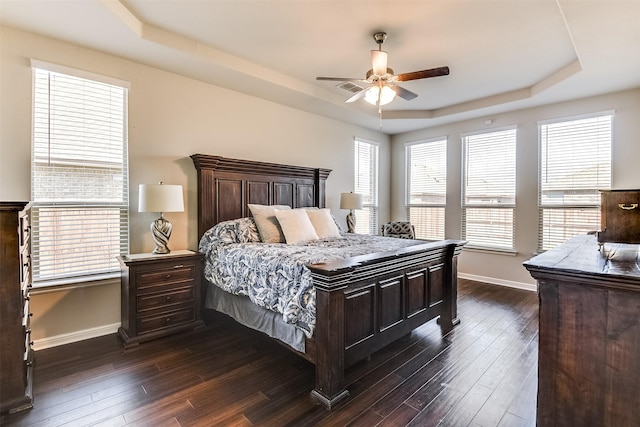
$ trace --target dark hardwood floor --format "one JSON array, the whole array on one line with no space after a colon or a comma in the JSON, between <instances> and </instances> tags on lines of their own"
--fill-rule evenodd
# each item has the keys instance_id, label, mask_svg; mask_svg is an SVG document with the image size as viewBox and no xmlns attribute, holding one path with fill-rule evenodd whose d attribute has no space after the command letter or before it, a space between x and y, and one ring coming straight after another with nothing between
<instances>
[{"instance_id":1,"label":"dark hardwood floor","mask_svg":"<svg viewBox=\"0 0 640 427\"><path fill-rule=\"evenodd\" d=\"M243 425L296 426L318 425L331 426L534 426L537 381L538 302L535 293L460 279L459 284L459 313L462 323L443 338L435 320L417 329L408 337L387 347L348 371L350 398L331 413L314 403L308 395L314 385L314 366L262 335L218 316L208 329L144 344L124 353L115 334L36 352L34 409L1 417L0 424L22 426L94 425L209 426Z\"/></svg>"}]
</instances>

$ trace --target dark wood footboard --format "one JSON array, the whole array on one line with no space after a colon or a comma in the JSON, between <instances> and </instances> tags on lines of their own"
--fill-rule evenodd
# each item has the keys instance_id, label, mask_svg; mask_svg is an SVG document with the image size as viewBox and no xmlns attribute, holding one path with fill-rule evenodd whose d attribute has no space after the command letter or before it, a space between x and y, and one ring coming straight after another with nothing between
<instances>
[{"instance_id":1,"label":"dark wood footboard","mask_svg":"<svg viewBox=\"0 0 640 427\"><path fill-rule=\"evenodd\" d=\"M316 385L311 396L329 409L348 395L344 380L344 369L407 334L417 327L439 316L439 323L445 332L460 322L457 316L457 258L465 242L452 240L415 245L398 251L351 258L341 262L309 265L317 292L317 318L315 335L316 347Z\"/></svg>"}]
</instances>

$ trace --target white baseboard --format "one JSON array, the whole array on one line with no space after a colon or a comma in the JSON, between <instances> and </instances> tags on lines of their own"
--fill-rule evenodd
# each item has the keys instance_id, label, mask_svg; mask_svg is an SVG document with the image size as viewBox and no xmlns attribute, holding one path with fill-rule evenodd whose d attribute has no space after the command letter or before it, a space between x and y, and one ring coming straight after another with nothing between
<instances>
[{"instance_id":1,"label":"white baseboard","mask_svg":"<svg viewBox=\"0 0 640 427\"><path fill-rule=\"evenodd\" d=\"M35 351L49 348L84 340L110 334L117 332L117 331L121 324L120 322L111 324L73 332L45 338L34 340L33 348Z\"/></svg>"},{"instance_id":2,"label":"white baseboard","mask_svg":"<svg viewBox=\"0 0 640 427\"><path fill-rule=\"evenodd\" d=\"M458 272L458 278L476 281L519 289L536 292L537 288L536 284L532 284L528 283L511 281L489 277L482 276Z\"/></svg>"}]
</instances>

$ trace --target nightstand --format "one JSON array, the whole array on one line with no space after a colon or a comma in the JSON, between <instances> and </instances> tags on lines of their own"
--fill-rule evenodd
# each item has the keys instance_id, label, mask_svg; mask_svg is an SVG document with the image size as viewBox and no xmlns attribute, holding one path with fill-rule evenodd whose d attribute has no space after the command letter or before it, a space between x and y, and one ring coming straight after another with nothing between
<instances>
[{"instance_id":1,"label":"nightstand","mask_svg":"<svg viewBox=\"0 0 640 427\"><path fill-rule=\"evenodd\" d=\"M162 337L179 332L204 326L201 316L201 282L203 254L186 250L181 250L163 254L135 254L117 257L121 267L121 327L117 330L126 349L142 342Z\"/></svg>"}]
</instances>

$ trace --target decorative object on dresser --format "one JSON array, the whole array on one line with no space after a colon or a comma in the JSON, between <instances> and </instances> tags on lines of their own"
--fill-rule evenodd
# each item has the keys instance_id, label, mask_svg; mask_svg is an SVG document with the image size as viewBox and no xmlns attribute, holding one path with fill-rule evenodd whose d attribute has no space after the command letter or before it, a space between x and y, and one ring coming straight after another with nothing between
<instances>
[{"instance_id":1,"label":"decorative object on dresser","mask_svg":"<svg viewBox=\"0 0 640 427\"><path fill-rule=\"evenodd\" d=\"M342 193L340 203L340 209L350 210L350 211L346 218L348 230L349 233L354 233L356 224L356 218L353 211L355 209L363 209L363 198L362 194L350 192L351 193Z\"/></svg>"},{"instance_id":2,"label":"decorative object on dresser","mask_svg":"<svg viewBox=\"0 0 640 427\"><path fill-rule=\"evenodd\" d=\"M34 354L30 334L30 310L29 303L31 283L30 242L29 207L28 202L0 202L0 342L0 412L15 412L33 407L33 395L32 391Z\"/></svg>"},{"instance_id":3,"label":"decorative object on dresser","mask_svg":"<svg viewBox=\"0 0 640 427\"><path fill-rule=\"evenodd\" d=\"M523 264L537 281L540 307L539 320L537 426L640 426L640 394L638 390L640 375L640 246L610 242L600 252L594 235L581 235L527 261Z\"/></svg>"},{"instance_id":4,"label":"decorative object on dresser","mask_svg":"<svg viewBox=\"0 0 640 427\"><path fill-rule=\"evenodd\" d=\"M179 250L165 255L149 254L135 254L118 257L121 267L121 327L117 330L126 348L150 340L182 331L204 326L201 316L201 298L202 254L186 250Z\"/></svg>"},{"instance_id":5,"label":"decorative object on dresser","mask_svg":"<svg viewBox=\"0 0 640 427\"><path fill-rule=\"evenodd\" d=\"M160 212L160 217L151 223L151 230L153 239L156 245L153 251L154 254L166 254L171 252L167 245L172 231L172 223L162 216L164 212L180 212L184 211L183 191L181 185L166 185L161 182L158 184L139 184L139 212Z\"/></svg>"},{"instance_id":6,"label":"decorative object on dresser","mask_svg":"<svg viewBox=\"0 0 640 427\"><path fill-rule=\"evenodd\" d=\"M601 231L597 232L597 239L599 244L602 245L606 242L610 242L636 244L640 244L640 190L601 190Z\"/></svg>"}]
</instances>

